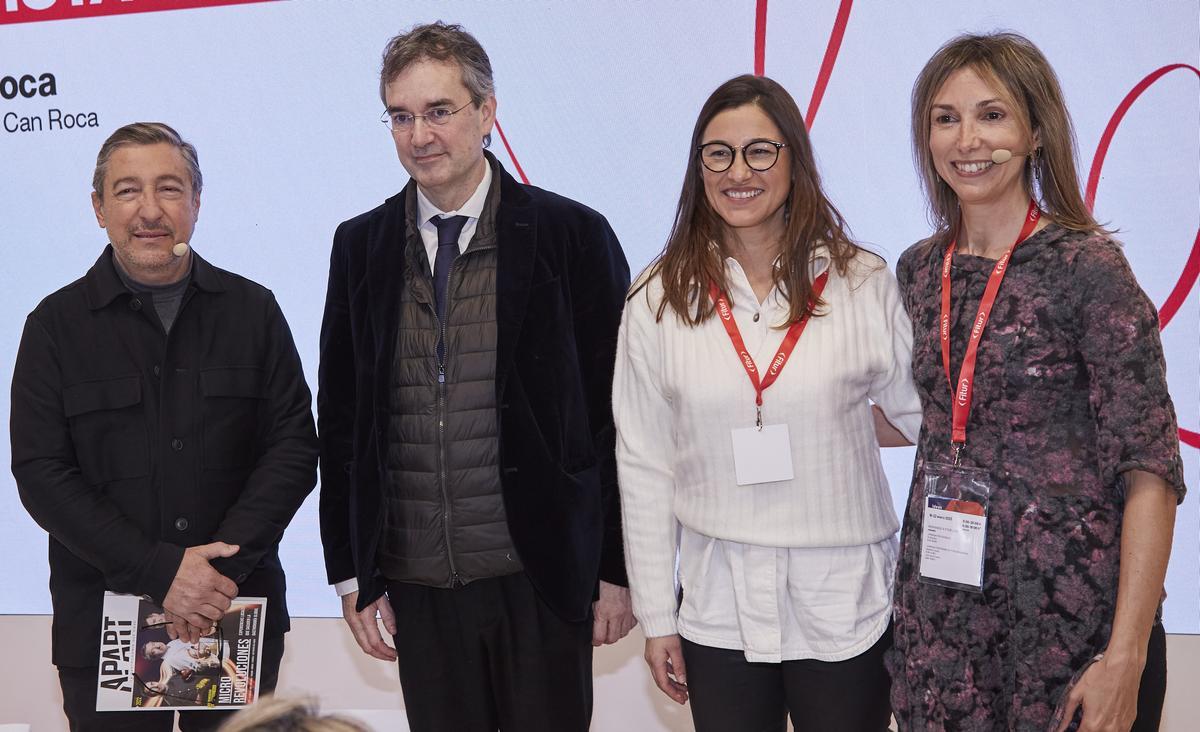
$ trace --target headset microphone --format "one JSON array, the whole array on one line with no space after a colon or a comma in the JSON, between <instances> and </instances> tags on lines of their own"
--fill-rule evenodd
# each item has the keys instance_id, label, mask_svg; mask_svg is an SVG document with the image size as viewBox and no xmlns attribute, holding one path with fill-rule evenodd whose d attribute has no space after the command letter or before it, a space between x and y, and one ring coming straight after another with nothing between
<instances>
[{"instance_id":1,"label":"headset microphone","mask_svg":"<svg viewBox=\"0 0 1200 732\"><path fill-rule=\"evenodd\" d=\"M1003 164L1009 161L1015 157L1027 157L1028 153L1014 155L1013 151L1006 149L1000 148L993 151L991 158L992 162L996 164Z\"/></svg>"},{"instance_id":2,"label":"headset microphone","mask_svg":"<svg viewBox=\"0 0 1200 732\"><path fill-rule=\"evenodd\" d=\"M172 253L177 257L182 257L188 252L190 247L187 242L177 242L172 249Z\"/></svg>"}]
</instances>

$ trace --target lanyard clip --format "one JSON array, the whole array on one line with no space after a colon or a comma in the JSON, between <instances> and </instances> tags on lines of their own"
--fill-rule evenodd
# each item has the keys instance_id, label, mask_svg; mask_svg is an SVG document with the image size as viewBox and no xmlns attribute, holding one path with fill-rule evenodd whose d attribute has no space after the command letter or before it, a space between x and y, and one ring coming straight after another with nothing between
<instances>
[{"instance_id":1,"label":"lanyard clip","mask_svg":"<svg viewBox=\"0 0 1200 732\"><path fill-rule=\"evenodd\" d=\"M952 443L954 448L954 455L953 464L957 467L960 463L961 454L965 446L965 442L956 442Z\"/></svg>"},{"instance_id":2,"label":"lanyard clip","mask_svg":"<svg viewBox=\"0 0 1200 732\"><path fill-rule=\"evenodd\" d=\"M763 427L762 415L761 406L756 406L756 429L761 432Z\"/></svg>"}]
</instances>

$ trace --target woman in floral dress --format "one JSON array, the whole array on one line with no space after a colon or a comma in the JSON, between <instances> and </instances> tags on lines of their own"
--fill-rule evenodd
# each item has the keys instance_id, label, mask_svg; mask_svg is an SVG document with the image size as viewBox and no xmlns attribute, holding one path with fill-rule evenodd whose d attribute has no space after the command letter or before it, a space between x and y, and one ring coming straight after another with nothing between
<instances>
[{"instance_id":1,"label":"woman in floral dress","mask_svg":"<svg viewBox=\"0 0 1200 732\"><path fill-rule=\"evenodd\" d=\"M937 232L903 254L896 271L914 330L913 369L924 411L916 469L903 527L895 599L895 648L888 656L894 712L902 730L1155 730L1165 690L1165 636L1158 620L1176 505L1184 493L1176 420L1167 388L1156 310L1138 285L1118 244L1093 218L1081 198L1075 169L1073 130L1056 76L1036 46L1015 33L957 37L939 50L922 71L913 90L912 127L915 153ZM927 482L956 459L962 469L977 471L990 486L981 574L974 588L930 583L940 569L922 551ZM962 368L974 330L978 331L974 369Z\"/></svg>"}]
</instances>

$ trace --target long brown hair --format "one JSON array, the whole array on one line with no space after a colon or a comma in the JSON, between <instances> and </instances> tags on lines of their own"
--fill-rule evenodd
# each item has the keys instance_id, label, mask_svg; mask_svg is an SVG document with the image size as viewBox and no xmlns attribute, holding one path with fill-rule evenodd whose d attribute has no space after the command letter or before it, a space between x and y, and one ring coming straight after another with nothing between
<instances>
[{"instance_id":1,"label":"long brown hair","mask_svg":"<svg viewBox=\"0 0 1200 732\"><path fill-rule=\"evenodd\" d=\"M929 145L932 108L937 94L950 76L964 68L972 69L1010 104L1031 142L1037 133L1040 145L1027 160L1024 171L1024 184L1027 192L1054 221L1065 228L1092 233L1104 233L1083 202L1076 171L1076 146L1073 125L1066 107L1058 78L1046 58L1030 40L1016 33L1001 32L981 35L963 35L953 38L939 49L920 72L912 91L912 141L914 158L927 198L931 223L938 229L933 241L944 245L959 226L961 217L957 195L937 174Z\"/></svg>"},{"instance_id":2,"label":"long brown hair","mask_svg":"<svg viewBox=\"0 0 1200 732\"><path fill-rule=\"evenodd\" d=\"M835 267L842 273L858 249L848 238L845 221L823 192L803 118L792 96L778 83L766 77L742 75L725 82L714 91L702 106L690 141L689 158L672 231L665 246L634 292L655 276L660 277L664 292L656 318L660 322L668 305L689 326L697 326L713 315L714 307L706 293L709 282L728 293L724 263L728 251L728 227L706 200L699 150L704 130L718 113L748 105L756 105L773 121L786 145L779 154L791 156L791 187L785 205L786 218L778 268L774 272L774 284L789 298L789 324L807 315L814 288L809 262L816 246L826 244ZM818 315L822 300L814 303L814 315Z\"/></svg>"}]
</instances>

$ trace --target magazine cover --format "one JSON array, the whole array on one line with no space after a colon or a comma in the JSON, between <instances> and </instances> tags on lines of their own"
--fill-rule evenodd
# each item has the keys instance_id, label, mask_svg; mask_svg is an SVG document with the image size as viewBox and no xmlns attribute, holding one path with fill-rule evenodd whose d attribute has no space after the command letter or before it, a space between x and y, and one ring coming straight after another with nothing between
<instances>
[{"instance_id":1,"label":"magazine cover","mask_svg":"<svg viewBox=\"0 0 1200 732\"><path fill-rule=\"evenodd\" d=\"M101 629L97 706L98 711L149 709L225 709L243 707L256 701L266 598L238 597L215 628L195 643L171 639L168 634L166 618L161 607L141 597L106 592Z\"/></svg>"}]
</instances>

